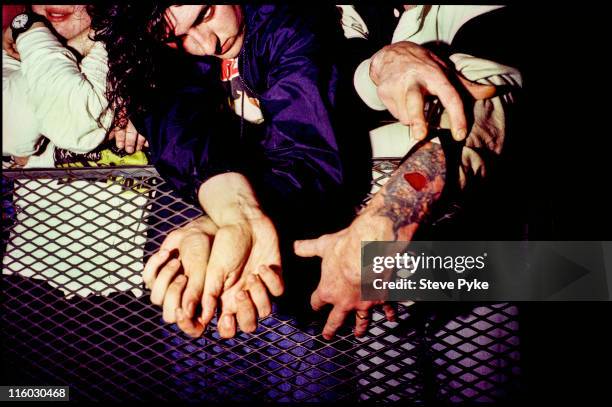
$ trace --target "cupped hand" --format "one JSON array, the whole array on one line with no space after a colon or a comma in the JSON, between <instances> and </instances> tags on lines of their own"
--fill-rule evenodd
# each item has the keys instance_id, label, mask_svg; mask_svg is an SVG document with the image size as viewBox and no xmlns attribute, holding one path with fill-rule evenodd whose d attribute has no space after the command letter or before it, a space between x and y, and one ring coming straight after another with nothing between
<instances>
[{"instance_id":1,"label":"cupped hand","mask_svg":"<svg viewBox=\"0 0 612 407\"><path fill-rule=\"evenodd\" d=\"M360 336L364 335L369 324L371 307L383 301L361 301L361 266L360 262L362 241L393 240L385 230L386 225L381 224L381 220L370 217L368 213L361 213L350 226L336 233L323 235L316 239L296 241L294 245L294 250L297 255L303 257L310 257L317 256L322 258L321 273L321 278L318 286L311 296L311 305L314 310L318 310L328 303L333 307L328 317L322 333L324 338L331 339L342 325L349 314L355 311L355 335ZM384 304L384 308L387 319L393 320L396 311L388 304Z\"/></svg>"},{"instance_id":2,"label":"cupped hand","mask_svg":"<svg viewBox=\"0 0 612 407\"><path fill-rule=\"evenodd\" d=\"M432 52L417 44L407 41L402 41L384 47L371 58L370 77L377 86L377 94L390 113L402 123L411 126L412 134L416 139L421 140L427 135L428 125L424 114L425 100L428 95L437 96L444 107L448 111L453 137L457 140L463 140L467 134L467 122L463 103L459 90L453 84L452 75L457 75L460 84L471 94L474 99L484 99L495 95L496 90L494 86L475 83L452 71L447 64Z\"/></svg>"}]
</instances>

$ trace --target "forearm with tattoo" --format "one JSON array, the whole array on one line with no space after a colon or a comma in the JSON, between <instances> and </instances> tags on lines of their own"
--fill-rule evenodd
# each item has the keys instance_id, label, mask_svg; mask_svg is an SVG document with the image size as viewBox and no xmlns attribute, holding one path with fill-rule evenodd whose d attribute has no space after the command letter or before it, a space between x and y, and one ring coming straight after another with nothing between
<instances>
[{"instance_id":1,"label":"forearm with tattoo","mask_svg":"<svg viewBox=\"0 0 612 407\"><path fill-rule=\"evenodd\" d=\"M418 227L429 215L432 205L441 195L446 179L446 162L444 153L440 144L428 142L413 153L394 173L389 181L381 190L377 197L371 202L377 209L375 213L390 220L392 224L392 230L395 240L410 240Z\"/></svg>"}]
</instances>

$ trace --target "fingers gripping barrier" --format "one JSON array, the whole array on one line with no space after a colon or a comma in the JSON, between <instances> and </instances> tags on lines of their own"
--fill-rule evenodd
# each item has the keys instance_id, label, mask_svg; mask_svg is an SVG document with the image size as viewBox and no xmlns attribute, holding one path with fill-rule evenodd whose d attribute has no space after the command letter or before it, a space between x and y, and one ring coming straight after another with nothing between
<instances>
[{"instance_id":1,"label":"fingers gripping barrier","mask_svg":"<svg viewBox=\"0 0 612 407\"><path fill-rule=\"evenodd\" d=\"M399 306L397 322L388 322L380 310L375 310L367 336L357 339L346 326L332 342L322 339L320 321L305 323L278 310L261 321L255 334L240 333L230 340L221 340L214 329L215 321L202 338L191 339L161 320L161 310L150 303L140 275L144 261L158 248L166 233L198 216L201 211L177 198L152 167L118 167L101 169L4 170L2 178L2 290L1 317L3 370L10 384L69 385L72 400L87 400L324 401L347 400L421 401L493 401L511 398L520 386L519 342L516 306L509 304L474 305L449 311L431 305ZM382 186L398 161L376 160L373 170L373 187Z\"/></svg>"}]
</instances>

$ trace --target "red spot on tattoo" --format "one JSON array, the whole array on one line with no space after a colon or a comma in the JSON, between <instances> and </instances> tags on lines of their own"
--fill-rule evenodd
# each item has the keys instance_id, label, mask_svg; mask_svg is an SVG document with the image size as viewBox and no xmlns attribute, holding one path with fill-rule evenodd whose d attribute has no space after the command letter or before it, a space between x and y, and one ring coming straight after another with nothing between
<instances>
[{"instance_id":1,"label":"red spot on tattoo","mask_svg":"<svg viewBox=\"0 0 612 407\"><path fill-rule=\"evenodd\" d=\"M425 176L417 172L409 172L411 173L406 173L404 174L404 178L415 190L419 191L423 189L426 185L427 184L427 180Z\"/></svg>"}]
</instances>

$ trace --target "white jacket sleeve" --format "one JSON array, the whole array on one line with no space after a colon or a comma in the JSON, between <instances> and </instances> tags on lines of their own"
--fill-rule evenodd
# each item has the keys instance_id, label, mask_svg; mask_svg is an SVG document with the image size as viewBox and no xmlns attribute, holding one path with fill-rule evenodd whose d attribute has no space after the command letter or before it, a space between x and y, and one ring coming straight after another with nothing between
<instances>
[{"instance_id":1,"label":"white jacket sleeve","mask_svg":"<svg viewBox=\"0 0 612 407\"><path fill-rule=\"evenodd\" d=\"M474 57L466 54L457 53L450 56L451 61L455 64L455 69L468 79L478 83L499 86L506 86L510 91L502 95L488 99L475 101L473 109L473 125L467 137L462 153L462 162L459 173L461 187L464 187L472 176L485 177L487 171L481 150L487 150L497 155L501 154L506 138L506 114L508 107L514 103L514 92L522 87L522 75L517 69L488 60ZM439 125L444 128L451 128L447 110L443 112Z\"/></svg>"},{"instance_id":2,"label":"white jacket sleeve","mask_svg":"<svg viewBox=\"0 0 612 407\"><path fill-rule=\"evenodd\" d=\"M27 84L20 70L21 62L8 55L3 49L2 54L2 76L3 90L2 94L3 98L2 103L2 152L3 156L11 156L23 157L32 155L35 151L36 145L40 138L39 124L27 99L27 93L28 89Z\"/></svg>"},{"instance_id":3,"label":"white jacket sleeve","mask_svg":"<svg viewBox=\"0 0 612 407\"><path fill-rule=\"evenodd\" d=\"M104 93L106 88L107 55L101 43L96 42L90 53L82 60L80 69L75 56L57 40L48 28L40 27L29 30L17 39L16 46L22 60L21 69L28 86L28 100L40 124L40 132L47 137L58 147L80 153L91 151L105 139L106 129L99 127L98 120L100 113L106 109L107 103ZM103 120L103 124L107 129L110 125L112 116L108 111Z\"/></svg>"}]
</instances>

